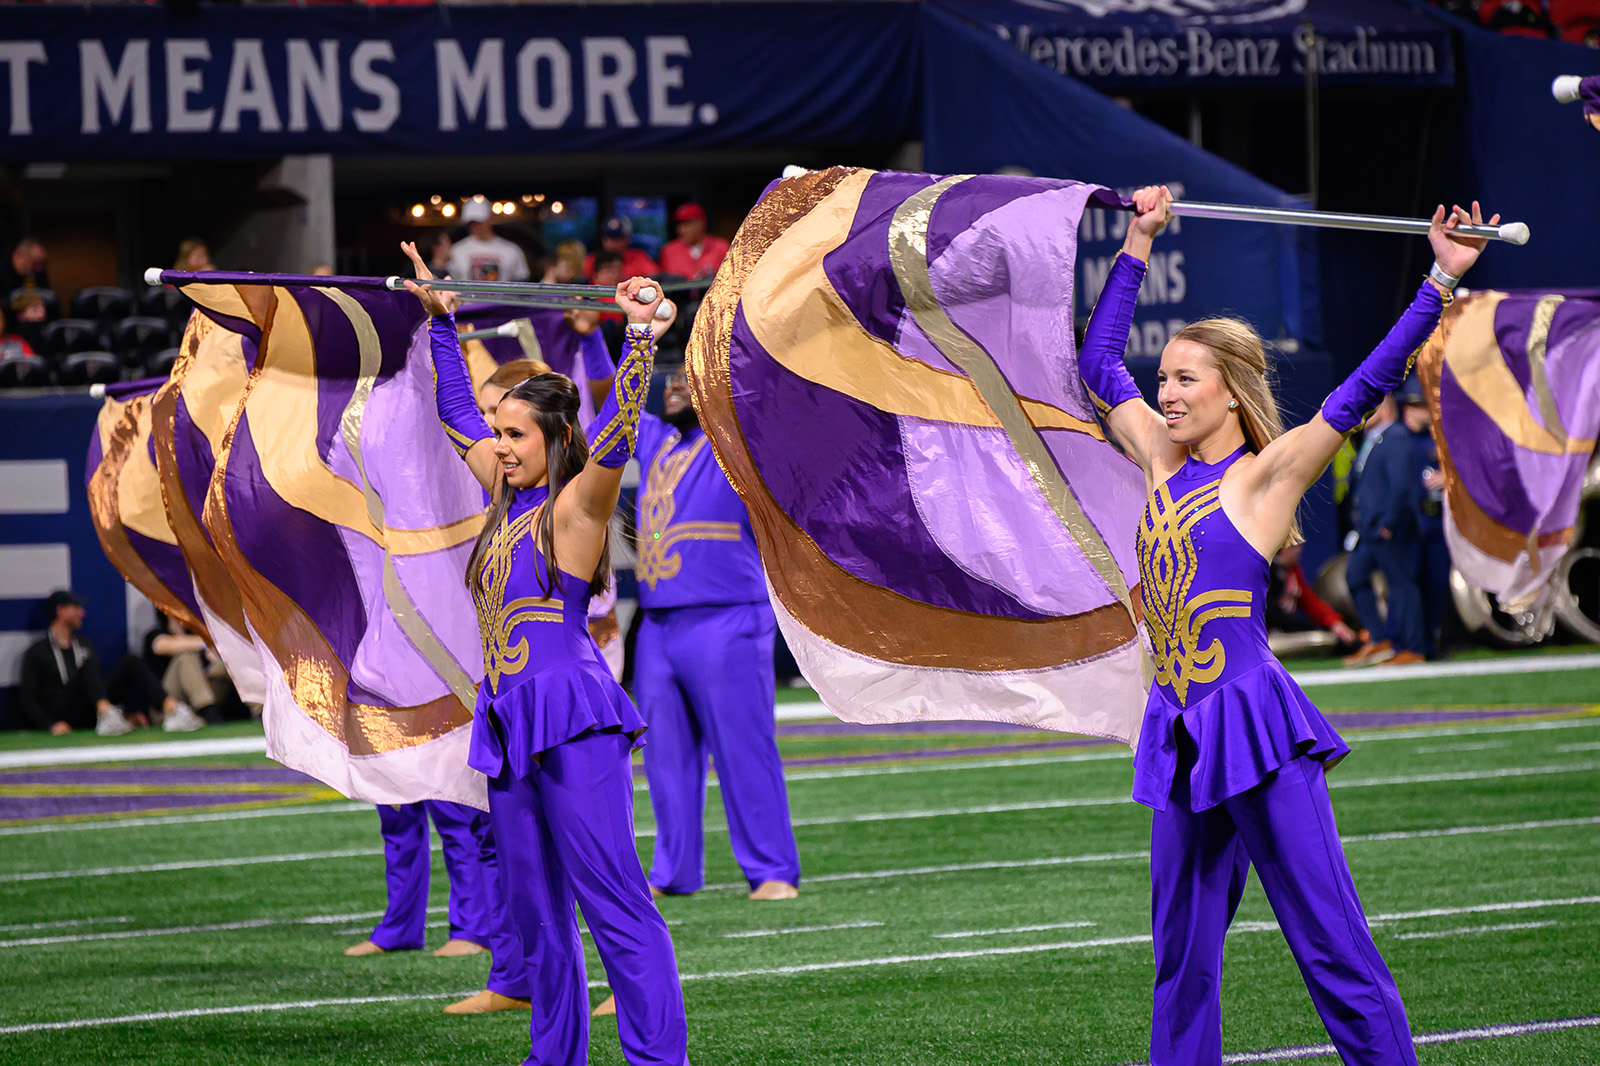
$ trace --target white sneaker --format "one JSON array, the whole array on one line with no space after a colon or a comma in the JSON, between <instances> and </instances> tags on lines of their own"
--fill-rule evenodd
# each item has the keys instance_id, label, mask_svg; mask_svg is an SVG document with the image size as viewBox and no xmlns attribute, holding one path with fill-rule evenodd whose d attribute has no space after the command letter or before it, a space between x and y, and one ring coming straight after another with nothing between
<instances>
[{"instance_id":1,"label":"white sneaker","mask_svg":"<svg viewBox=\"0 0 1600 1066\"><path fill-rule=\"evenodd\" d=\"M95 729L96 734L103 737L119 736L131 732L132 727L124 715L121 709L113 705L106 713L99 715Z\"/></svg>"},{"instance_id":2,"label":"white sneaker","mask_svg":"<svg viewBox=\"0 0 1600 1066\"><path fill-rule=\"evenodd\" d=\"M165 732L184 732L193 731L203 728L206 724L205 720L187 704L180 701L173 710L165 714L162 727Z\"/></svg>"}]
</instances>

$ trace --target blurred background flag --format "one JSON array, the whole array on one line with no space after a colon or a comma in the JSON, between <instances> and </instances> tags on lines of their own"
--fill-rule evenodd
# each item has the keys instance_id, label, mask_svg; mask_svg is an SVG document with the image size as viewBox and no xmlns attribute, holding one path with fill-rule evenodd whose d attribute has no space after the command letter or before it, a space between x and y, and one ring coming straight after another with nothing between
<instances>
[{"instance_id":1,"label":"blurred background flag","mask_svg":"<svg viewBox=\"0 0 1600 1066\"><path fill-rule=\"evenodd\" d=\"M1433 433L1445 479L1446 535L1453 563L1467 584L1493 593L1505 610L1520 614L1543 606L1558 565L1574 542L1588 469L1600 428L1600 290L1568 292L1475 292L1454 302L1418 358L1418 370L1430 406Z\"/></svg>"}]
</instances>

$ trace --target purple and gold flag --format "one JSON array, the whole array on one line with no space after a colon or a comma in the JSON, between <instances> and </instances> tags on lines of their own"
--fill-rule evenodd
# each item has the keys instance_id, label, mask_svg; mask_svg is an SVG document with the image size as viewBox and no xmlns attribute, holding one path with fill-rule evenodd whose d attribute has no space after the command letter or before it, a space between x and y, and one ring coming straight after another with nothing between
<instances>
[{"instance_id":1,"label":"purple and gold flag","mask_svg":"<svg viewBox=\"0 0 1600 1066\"><path fill-rule=\"evenodd\" d=\"M1528 610L1542 602L1557 563L1571 545L1582 499L1583 482L1600 432L1600 290L1566 293L1475 292L1454 302L1418 358L1418 372L1428 399L1445 485L1446 535L1454 565L1468 583L1494 594L1507 610Z\"/></svg>"},{"instance_id":2,"label":"purple and gold flag","mask_svg":"<svg viewBox=\"0 0 1600 1066\"><path fill-rule=\"evenodd\" d=\"M1600 74L1586 78L1581 81L1579 87L1579 97L1582 103L1583 114L1587 122L1596 130L1600 130Z\"/></svg>"},{"instance_id":3,"label":"purple and gold flag","mask_svg":"<svg viewBox=\"0 0 1600 1066\"><path fill-rule=\"evenodd\" d=\"M208 321L193 328L168 391L181 508L198 517L207 542L230 578L265 673L268 755L351 796L383 804L441 798L485 807L485 782L464 762L481 660L476 614L463 581L466 560L483 520L482 491L451 449L435 416L431 357L422 309L411 294L349 287L332 284L188 284L184 289ZM237 386L240 395L232 407L208 403Z\"/></svg>"},{"instance_id":4,"label":"purple and gold flag","mask_svg":"<svg viewBox=\"0 0 1600 1066\"><path fill-rule=\"evenodd\" d=\"M211 640L190 575L164 506L152 435L152 401L164 378L112 388L99 415L86 466L90 512L104 552L126 579L162 611L177 617L196 632Z\"/></svg>"},{"instance_id":5,"label":"purple and gold flag","mask_svg":"<svg viewBox=\"0 0 1600 1066\"><path fill-rule=\"evenodd\" d=\"M1077 229L1085 205L1122 203L1104 187L1055 180L999 176L949 177L835 168L777 182L747 218L697 316L688 357L691 390L721 465L749 508L779 624L805 675L833 714L854 722L969 719L1009 722L1135 741L1147 693L1134 543L1145 488L1138 468L1107 443L1076 369L1072 317Z\"/></svg>"}]
</instances>

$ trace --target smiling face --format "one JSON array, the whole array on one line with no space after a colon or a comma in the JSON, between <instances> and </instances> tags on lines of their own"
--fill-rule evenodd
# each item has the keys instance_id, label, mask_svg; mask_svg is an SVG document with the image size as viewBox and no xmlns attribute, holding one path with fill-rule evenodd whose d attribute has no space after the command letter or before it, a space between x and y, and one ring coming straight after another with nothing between
<instances>
[{"instance_id":1,"label":"smiling face","mask_svg":"<svg viewBox=\"0 0 1600 1066\"><path fill-rule=\"evenodd\" d=\"M667 375L663 397L663 412L669 419L687 409L693 407L685 376L682 370L675 370Z\"/></svg>"},{"instance_id":2,"label":"smiling face","mask_svg":"<svg viewBox=\"0 0 1600 1066\"><path fill-rule=\"evenodd\" d=\"M494 452L504 470L507 484L514 489L525 489L544 483L548 476L546 444L544 435L535 421L535 408L526 401L514 398L501 400L492 419L495 436Z\"/></svg>"},{"instance_id":3,"label":"smiling face","mask_svg":"<svg viewBox=\"0 0 1600 1066\"><path fill-rule=\"evenodd\" d=\"M1158 376L1158 401L1172 442L1183 445L1194 445L1206 440L1224 428L1230 420L1238 422L1236 414L1227 407L1232 396L1213 357L1205 347L1192 341L1178 339L1169 343L1163 351Z\"/></svg>"}]
</instances>

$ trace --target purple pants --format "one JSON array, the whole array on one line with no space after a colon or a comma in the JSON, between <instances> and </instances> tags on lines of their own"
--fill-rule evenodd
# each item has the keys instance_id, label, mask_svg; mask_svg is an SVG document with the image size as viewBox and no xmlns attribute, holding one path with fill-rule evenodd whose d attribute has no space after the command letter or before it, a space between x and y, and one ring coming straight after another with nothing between
<instances>
[{"instance_id":1,"label":"purple pants","mask_svg":"<svg viewBox=\"0 0 1600 1066\"><path fill-rule=\"evenodd\" d=\"M619 1035L626 1062L635 1065L687 1066L687 1023L674 950L667 927L650 895L634 842L631 743L622 733L589 733L543 752L539 767L527 778L516 778L507 769L489 783L489 799L501 873L516 926L529 951L532 1048L524 1066L586 1066L590 1008L584 955L574 904L581 908L616 999Z\"/></svg>"},{"instance_id":2,"label":"purple pants","mask_svg":"<svg viewBox=\"0 0 1600 1066\"><path fill-rule=\"evenodd\" d=\"M1217 1066L1222 1062L1220 988L1224 941L1252 863L1330 1037L1348 1066L1416 1065L1407 1017L1393 979L1374 945L1335 826L1322 764L1304 757L1291 760L1257 786L1202 812L1191 811L1188 772L1195 760L1194 744L1179 730L1180 760L1166 810L1154 814L1151 845L1152 917L1156 967L1151 1045L1151 1066Z\"/></svg>"},{"instance_id":3,"label":"purple pants","mask_svg":"<svg viewBox=\"0 0 1600 1066\"><path fill-rule=\"evenodd\" d=\"M480 863L481 842L473 830L474 816L480 813L465 805L439 801L425 801L419 803L377 806L385 853L387 909L369 939L386 950L414 950L423 948L431 864L428 836L429 816L439 834L450 884L448 915L450 937L489 946L487 904Z\"/></svg>"},{"instance_id":4,"label":"purple pants","mask_svg":"<svg viewBox=\"0 0 1600 1066\"><path fill-rule=\"evenodd\" d=\"M637 636L634 686L639 707L650 726L644 761L657 830L649 882L669 894L695 892L704 884L704 815L708 753L714 760L735 858L752 889L768 879L798 885L801 871L775 732L773 654L776 623L769 603L646 610Z\"/></svg>"},{"instance_id":5,"label":"purple pants","mask_svg":"<svg viewBox=\"0 0 1600 1066\"><path fill-rule=\"evenodd\" d=\"M493 955L487 988L513 998L529 998L530 990L526 958L503 895L489 815L468 806L444 801L426 801L407 805L378 807L385 846L387 910L370 939L387 950L413 950L423 948L431 865L428 844L428 822L430 815L441 838L450 886L448 913L450 936L487 946Z\"/></svg>"}]
</instances>

